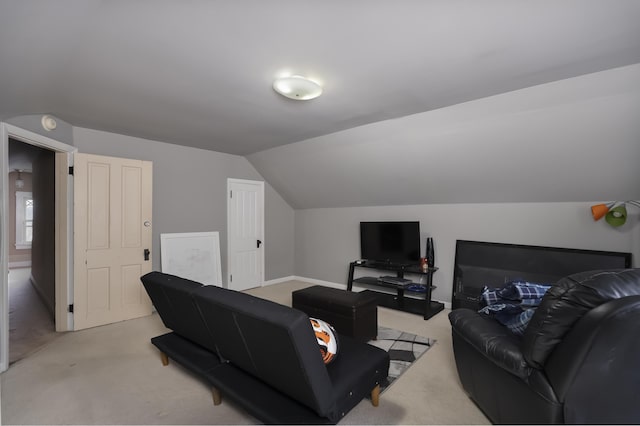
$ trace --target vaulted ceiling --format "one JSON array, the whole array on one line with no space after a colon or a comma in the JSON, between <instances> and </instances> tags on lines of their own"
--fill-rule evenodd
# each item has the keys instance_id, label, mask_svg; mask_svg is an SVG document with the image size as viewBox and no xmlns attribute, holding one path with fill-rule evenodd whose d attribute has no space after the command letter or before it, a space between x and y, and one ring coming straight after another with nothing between
<instances>
[{"instance_id":1,"label":"vaulted ceiling","mask_svg":"<svg viewBox=\"0 0 640 426\"><path fill-rule=\"evenodd\" d=\"M633 0L396 0L317 1L313 0L142 0L120 1L82 0L0 0L0 119L26 114L49 113L73 125L245 156L297 208L335 205L474 201L477 191L460 198L423 193L418 197L370 197L354 202L347 193L318 202L312 190L319 182L293 188L288 180L314 163L312 151L331 150L332 143L347 144L375 135L379 124L544 84L640 63L640 2ZM319 98L305 103L282 98L272 90L273 79L284 73L303 74L321 81L325 93ZM534 192L520 198L517 189L484 200L502 201L566 200L566 194L541 195ZM448 193L460 193L454 175L447 186L446 170L454 169L454 163L440 164L443 173L438 176ZM555 93L546 89L517 99L519 112L528 103ZM368 180L364 163L358 176L343 173L343 179ZM387 177L417 183L411 175L396 171ZM289 160L288 165L270 159L269 151ZM574 198L593 198L600 193L575 192ZM501 164L522 160L521 155L500 159ZM302 157L295 153L304 147L314 148ZM638 134L628 130L623 145ZM455 162L455 155L442 155L442 160ZM319 164L335 164L335 157ZM531 167L543 167L544 158Z\"/></svg>"}]
</instances>

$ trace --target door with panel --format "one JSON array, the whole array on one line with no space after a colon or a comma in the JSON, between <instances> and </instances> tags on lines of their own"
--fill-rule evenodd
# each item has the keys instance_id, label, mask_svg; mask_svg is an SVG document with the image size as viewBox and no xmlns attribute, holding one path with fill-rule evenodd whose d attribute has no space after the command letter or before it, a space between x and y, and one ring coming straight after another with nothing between
<instances>
[{"instance_id":1,"label":"door with panel","mask_svg":"<svg viewBox=\"0 0 640 426\"><path fill-rule=\"evenodd\" d=\"M142 275L151 271L152 217L152 162L146 161L75 153L74 163L74 329L77 330L150 315L153 307L139 279Z\"/></svg>"},{"instance_id":2,"label":"door with panel","mask_svg":"<svg viewBox=\"0 0 640 426\"><path fill-rule=\"evenodd\" d=\"M243 290L263 285L264 273L264 182L235 179L228 179L228 223L227 228L228 250L228 288L235 290Z\"/></svg>"}]
</instances>

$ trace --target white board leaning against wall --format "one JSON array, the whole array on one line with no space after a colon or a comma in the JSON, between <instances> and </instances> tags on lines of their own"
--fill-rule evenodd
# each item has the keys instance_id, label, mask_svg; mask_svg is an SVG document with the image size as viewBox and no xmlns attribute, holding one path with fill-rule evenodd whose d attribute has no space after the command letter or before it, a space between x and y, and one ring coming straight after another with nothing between
<instances>
[{"instance_id":1,"label":"white board leaning against wall","mask_svg":"<svg viewBox=\"0 0 640 426\"><path fill-rule=\"evenodd\" d=\"M219 236L219 232L197 232L195 233L179 233L161 234L161 264L162 272L174 275L195 281L205 285L213 285L222 287L222 281Z\"/></svg>"}]
</instances>

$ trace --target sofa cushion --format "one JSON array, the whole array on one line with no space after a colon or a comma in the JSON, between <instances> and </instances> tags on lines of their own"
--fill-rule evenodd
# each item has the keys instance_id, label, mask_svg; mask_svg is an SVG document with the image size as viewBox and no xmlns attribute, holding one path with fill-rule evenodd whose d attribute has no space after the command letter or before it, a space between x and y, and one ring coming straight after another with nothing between
<instances>
[{"instance_id":1,"label":"sofa cushion","mask_svg":"<svg viewBox=\"0 0 640 426\"><path fill-rule=\"evenodd\" d=\"M640 269L624 269L626 270L592 271L577 273L561 279L547 293L531 319L523 337L522 348L525 360L534 368L542 368L548 357L557 345L576 322L590 310L610 300L633 295L640 295Z\"/></svg>"},{"instance_id":2,"label":"sofa cushion","mask_svg":"<svg viewBox=\"0 0 640 426\"><path fill-rule=\"evenodd\" d=\"M323 362L308 316L302 312L289 307L243 293L212 286L204 286L193 293L194 300L207 326L217 343L221 357L229 362L316 411L321 416L330 416L335 396L332 391L332 386L326 367Z\"/></svg>"},{"instance_id":3,"label":"sofa cushion","mask_svg":"<svg viewBox=\"0 0 640 426\"><path fill-rule=\"evenodd\" d=\"M191 297L191 293L204 286L199 283L172 275L154 271L146 274L140 278L165 326L180 335L214 352L217 351L215 344L202 319Z\"/></svg>"},{"instance_id":4,"label":"sofa cushion","mask_svg":"<svg viewBox=\"0 0 640 426\"><path fill-rule=\"evenodd\" d=\"M151 338L151 343L170 358L194 373L200 375L210 372L221 365L220 359L217 354L193 342L182 337L174 332Z\"/></svg>"}]
</instances>

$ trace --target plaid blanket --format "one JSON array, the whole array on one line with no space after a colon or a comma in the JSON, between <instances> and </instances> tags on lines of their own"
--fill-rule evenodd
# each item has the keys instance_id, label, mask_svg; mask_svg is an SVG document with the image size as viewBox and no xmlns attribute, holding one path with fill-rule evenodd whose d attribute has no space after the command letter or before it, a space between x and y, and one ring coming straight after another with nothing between
<instances>
[{"instance_id":1,"label":"plaid blanket","mask_svg":"<svg viewBox=\"0 0 640 426\"><path fill-rule=\"evenodd\" d=\"M514 281L501 288L493 289L486 286L482 289L481 304L485 306L477 312L487 315L494 318L511 330L515 334L522 335L535 311L535 309L540 303L544 295L551 285L545 284L530 283L525 281Z\"/></svg>"}]
</instances>

